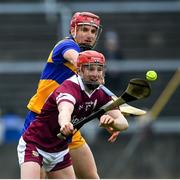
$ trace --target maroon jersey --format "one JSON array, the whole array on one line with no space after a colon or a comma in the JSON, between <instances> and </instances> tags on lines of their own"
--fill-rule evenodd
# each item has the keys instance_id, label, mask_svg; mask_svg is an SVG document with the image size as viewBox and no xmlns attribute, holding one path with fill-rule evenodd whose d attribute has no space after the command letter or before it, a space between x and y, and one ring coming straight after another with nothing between
<instances>
[{"instance_id":1,"label":"maroon jersey","mask_svg":"<svg viewBox=\"0 0 180 180\"><path fill-rule=\"evenodd\" d=\"M71 117L72 121L78 121L85 118L93 112L98 110L98 109L112 100L111 97L106 94L103 90L98 88L90 94L86 92L84 86L80 77L76 75L63 82L49 97L44 105L41 112L31 124L28 128L23 135L23 139L27 142L31 142L35 143L37 147L45 151L50 152L57 152L66 149L68 145L65 140L60 140L57 136L58 132L59 134L60 127L58 123L58 114L59 114L57 106L60 102L65 101L72 103L74 106L74 110Z\"/></svg>"}]
</instances>

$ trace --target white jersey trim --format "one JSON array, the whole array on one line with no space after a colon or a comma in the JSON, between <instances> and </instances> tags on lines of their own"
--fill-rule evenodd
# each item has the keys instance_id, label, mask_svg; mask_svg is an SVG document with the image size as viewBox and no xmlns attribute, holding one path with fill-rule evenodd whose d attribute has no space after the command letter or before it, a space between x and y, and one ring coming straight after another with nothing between
<instances>
[{"instance_id":1,"label":"white jersey trim","mask_svg":"<svg viewBox=\"0 0 180 180\"><path fill-rule=\"evenodd\" d=\"M67 80L69 80L74 83L75 83L80 86L81 90L85 92L88 97L91 97L94 92L98 89L100 89L100 86L96 89L90 93L88 93L85 89L85 87L81 78L79 75L73 75L72 77Z\"/></svg>"},{"instance_id":2,"label":"white jersey trim","mask_svg":"<svg viewBox=\"0 0 180 180\"><path fill-rule=\"evenodd\" d=\"M56 98L56 103L59 104L59 102L63 100L67 100L72 102L74 105L76 103L76 99L70 94L66 93L60 93Z\"/></svg>"}]
</instances>

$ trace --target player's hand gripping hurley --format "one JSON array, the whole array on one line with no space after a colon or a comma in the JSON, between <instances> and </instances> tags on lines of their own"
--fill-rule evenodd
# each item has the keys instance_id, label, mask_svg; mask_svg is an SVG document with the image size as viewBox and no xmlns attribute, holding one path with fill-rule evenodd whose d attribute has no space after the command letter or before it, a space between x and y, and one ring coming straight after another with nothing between
<instances>
[{"instance_id":1,"label":"player's hand gripping hurley","mask_svg":"<svg viewBox=\"0 0 180 180\"><path fill-rule=\"evenodd\" d=\"M101 108L97 111L93 113L86 118L77 122L73 123L74 129L75 129L79 130L84 124L96 118L100 118L104 113L117 107L118 107L123 104L129 102L142 99L147 97L150 95L151 89L150 85L149 84L146 80L137 78L135 79L131 79L129 83L128 82L128 86L124 93L113 102L109 105L103 108ZM61 139L65 139L65 136L61 133L60 133L56 136L59 137Z\"/></svg>"}]
</instances>

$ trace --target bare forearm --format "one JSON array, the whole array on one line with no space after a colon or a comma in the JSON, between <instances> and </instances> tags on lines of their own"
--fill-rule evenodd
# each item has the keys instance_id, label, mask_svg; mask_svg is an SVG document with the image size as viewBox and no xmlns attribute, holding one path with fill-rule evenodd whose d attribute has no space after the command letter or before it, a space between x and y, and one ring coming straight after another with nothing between
<instances>
[{"instance_id":1,"label":"bare forearm","mask_svg":"<svg viewBox=\"0 0 180 180\"><path fill-rule=\"evenodd\" d=\"M68 135L72 134L74 130L73 126L71 122L71 117L74 107L71 103L65 102L61 102L63 103L60 103L58 107L59 113L58 118L58 122L60 126L60 132L64 134L64 135Z\"/></svg>"},{"instance_id":2,"label":"bare forearm","mask_svg":"<svg viewBox=\"0 0 180 180\"><path fill-rule=\"evenodd\" d=\"M127 129L128 127L128 122L127 120L122 114L119 110L113 110L108 112L109 117L109 121L108 123L104 120L103 120L104 122L102 123L106 123L108 126L113 128L114 130L119 131L123 131ZM109 123L109 125L107 124Z\"/></svg>"},{"instance_id":3,"label":"bare forearm","mask_svg":"<svg viewBox=\"0 0 180 180\"><path fill-rule=\"evenodd\" d=\"M67 50L64 54L64 58L71 63L76 67L77 65L77 60L79 53L76 51L72 49Z\"/></svg>"},{"instance_id":4,"label":"bare forearm","mask_svg":"<svg viewBox=\"0 0 180 180\"><path fill-rule=\"evenodd\" d=\"M118 131L122 131L126 130L129 126L127 121L125 117L122 115L122 116L116 119L114 119L114 123L112 125L113 129Z\"/></svg>"},{"instance_id":5,"label":"bare forearm","mask_svg":"<svg viewBox=\"0 0 180 180\"><path fill-rule=\"evenodd\" d=\"M58 122L61 127L63 124L71 122L71 115L68 115L70 114L65 111L61 111L58 116Z\"/></svg>"}]
</instances>

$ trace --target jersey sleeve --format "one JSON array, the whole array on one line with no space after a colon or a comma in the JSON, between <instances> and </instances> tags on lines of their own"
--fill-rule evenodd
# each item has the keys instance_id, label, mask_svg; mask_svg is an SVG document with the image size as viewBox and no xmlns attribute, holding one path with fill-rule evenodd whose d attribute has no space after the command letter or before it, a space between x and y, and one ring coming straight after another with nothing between
<instances>
[{"instance_id":1,"label":"jersey sleeve","mask_svg":"<svg viewBox=\"0 0 180 180\"><path fill-rule=\"evenodd\" d=\"M64 101L66 102L70 102L71 104L75 105L76 101L74 97L70 94L66 93L59 93L57 97L56 98L56 103L59 104Z\"/></svg>"},{"instance_id":2,"label":"jersey sleeve","mask_svg":"<svg viewBox=\"0 0 180 180\"><path fill-rule=\"evenodd\" d=\"M64 57L63 56L66 51L70 49L72 49L78 52L79 54L80 50L80 49L77 43L76 44L73 40L69 39L65 39L65 40L59 42L54 48L52 52L52 58L53 62L57 63L61 63L65 61Z\"/></svg>"},{"instance_id":3,"label":"jersey sleeve","mask_svg":"<svg viewBox=\"0 0 180 180\"><path fill-rule=\"evenodd\" d=\"M76 103L76 99L77 99L76 95L77 95L76 89L72 86L72 83L67 80L58 88L57 89L55 93L56 99L56 103L58 104L64 101L72 103L74 106Z\"/></svg>"}]
</instances>

